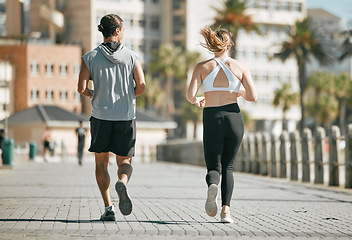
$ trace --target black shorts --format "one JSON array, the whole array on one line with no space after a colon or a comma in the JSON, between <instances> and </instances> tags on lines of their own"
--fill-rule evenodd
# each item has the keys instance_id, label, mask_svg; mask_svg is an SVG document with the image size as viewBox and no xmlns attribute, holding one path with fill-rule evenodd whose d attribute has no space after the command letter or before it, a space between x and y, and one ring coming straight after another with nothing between
<instances>
[{"instance_id":1,"label":"black shorts","mask_svg":"<svg viewBox=\"0 0 352 240\"><path fill-rule=\"evenodd\" d=\"M47 148L50 152L50 142L48 141L44 141L44 152Z\"/></svg>"},{"instance_id":2,"label":"black shorts","mask_svg":"<svg viewBox=\"0 0 352 240\"><path fill-rule=\"evenodd\" d=\"M122 156L132 157L135 153L136 131L136 127L135 120L123 121L114 121L102 120L92 117L90 118L91 132L91 145L88 150L91 152L101 153L104 152L112 152L117 155Z\"/></svg>"}]
</instances>

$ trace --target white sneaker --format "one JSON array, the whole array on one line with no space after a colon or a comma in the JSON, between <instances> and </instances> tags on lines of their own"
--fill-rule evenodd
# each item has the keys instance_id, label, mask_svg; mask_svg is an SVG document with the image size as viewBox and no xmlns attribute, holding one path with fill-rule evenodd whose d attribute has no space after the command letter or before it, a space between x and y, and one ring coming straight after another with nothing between
<instances>
[{"instance_id":1,"label":"white sneaker","mask_svg":"<svg viewBox=\"0 0 352 240\"><path fill-rule=\"evenodd\" d=\"M222 211L220 215L221 219L221 222L224 223L234 223L234 221L231 216L230 213L231 212L224 212Z\"/></svg>"},{"instance_id":2,"label":"white sneaker","mask_svg":"<svg viewBox=\"0 0 352 240\"><path fill-rule=\"evenodd\" d=\"M216 215L218 211L217 203L218 187L216 184L211 184L208 189L207 194L207 199L205 205L205 210L208 215L212 217L216 216Z\"/></svg>"}]
</instances>

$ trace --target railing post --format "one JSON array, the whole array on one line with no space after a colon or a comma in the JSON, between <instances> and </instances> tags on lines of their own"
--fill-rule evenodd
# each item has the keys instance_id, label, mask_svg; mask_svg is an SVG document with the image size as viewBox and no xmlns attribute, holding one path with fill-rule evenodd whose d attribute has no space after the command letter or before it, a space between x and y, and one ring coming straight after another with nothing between
<instances>
[{"instance_id":1,"label":"railing post","mask_svg":"<svg viewBox=\"0 0 352 240\"><path fill-rule=\"evenodd\" d=\"M279 176L281 178L286 178L287 176L287 160L288 146L288 142L289 136L288 138L288 133L285 129L280 136L280 152L279 173L280 173Z\"/></svg>"},{"instance_id":2,"label":"railing post","mask_svg":"<svg viewBox=\"0 0 352 240\"><path fill-rule=\"evenodd\" d=\"M312 133L310 129L309 128L305 128L304 131L304 135L302 139L302 182L310 182L310 168L312 149Z\"/></svg>"},{"instance_id":3,"label":"railing post","mask_svg":"<svg viewBox=\"0 0 352 240\"><path fill-rule=\"evenodd\" d=\"M329 185L332 186L339 186L339 171L338 167L339 157L339 146L340 138L341 136L339 127L338 127L334 125L334 126L331 127L331 134L329 138Z\"/></svg>"},{"instance_id":4,"label":"railing post","mask_svg":"<svg viewBox=\"0 0 352 240\"><path fill-rule=\"evenodd\" d=\"M260 173L263 175L268 175L269 171L269 167L270 168L268 163L270 156L270 136L267 134L269 133L263 133L262 136L262 160L261 164Z\"/></svg>"},{"instance_id":5,"label":"railing post","mask_svg":"<svg viewBox=\"0 0 352 240\"><path fill-rule=\"evenodd\" d=\"M270 176L272 177L276 177L278 176L277 171L277 161L278 157L277 150L278 149L277 146L278 139L275 134L271 134L271 150L270 152L271 156L270 160L271 158Z\"/></svg>"},{"instance_id":6,"label":"railing post","mask_svg":"<svg viewBox=\"0 0 352 240\"><path fill-rule=\"evenodd\" d=\"M251 172L251 168L253 156L253 139L252 134L249 134L247 137L247 148L246 157L245 168L245 172L249 173Z\"/></svg>"},{"instance_id":7,"label":"railing post","mask_svg":"<svg viewBox=\"0 0 352 240\"><path fill-rule=\"evenodd\" d=\"M242 140L242 142L238 153L236 158L238 159L237 161L238 171L240 172L244 172L245 170L245 164L246 156L247 140L247 136L245 135Z\"/></svg>"},{"instance_id":8,"label":"railing post","mask_svg":"<svg viewBox=\"0 0 352 240\"><path fill-rule=\"evenodd\" d=\"M318 126L317 131L315 138L315 178L314 183L323 183L324 181L324 171L323 166L324 160L323 162L324 156L324 152L325 140L326 134L324 128Z\"/></svg>"},{"instance_id":9,"label":"railing post","mask_svg":"<svg viewBox=\"0 0 352 240\"><path fill-rule=\"evenodd\" d=\"M345 188L352 188L352 166L351 162L352 158L352 124L349 124L347 128L346 129L346 138L345 157Z\"/></svg>"},{"instance_id":10,"label":"railing post","mask_svg":"<svg viewBox=\"0 0 352 240\"><path fill-rule=\"evenodd\" d=\"M255 149L255 153L254 166L253 173L257 174L261 173L260 172L262 161L262 137L261 133L256 133L254 137Z\"/></svg>"},{"instance_id":11,"label":"railing post","mask_svg":"<svg viewBox=\"0 0 352 240\"><path fill-rule=\"evenodd\" d=\"M300 144L299 146L300 139L299 132L297 131L290 133L290 141L291 145L290 150L291 155L290 164L290 179L293 180L298 180L298 163L300 159Z\"/></svg>"}]
</instances>

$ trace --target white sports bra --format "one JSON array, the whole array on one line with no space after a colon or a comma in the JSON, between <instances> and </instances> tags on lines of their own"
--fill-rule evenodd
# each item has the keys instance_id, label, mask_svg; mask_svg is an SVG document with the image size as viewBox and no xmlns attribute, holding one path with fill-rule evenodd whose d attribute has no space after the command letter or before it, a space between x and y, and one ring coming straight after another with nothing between
<instances>
[{"instance_id":1,"label":"white sports bra","mask_svg":"<svg viewBox=\"0 0 352 240\"><path fill-rule=\"evenodd\" d=\"M229 59L229 57L225 58L222 62L217 58L213 58L218 64L218 65L203 81L203 88L204 92L217 91L227 91L236 92L236 94L239 90L241 85L241 81L232 73L224 63ZM227 87L213 87L214 81L220 69L221 68L222 68L226 75L229 82L229 86Z\"/></svg>"}]
</instances>

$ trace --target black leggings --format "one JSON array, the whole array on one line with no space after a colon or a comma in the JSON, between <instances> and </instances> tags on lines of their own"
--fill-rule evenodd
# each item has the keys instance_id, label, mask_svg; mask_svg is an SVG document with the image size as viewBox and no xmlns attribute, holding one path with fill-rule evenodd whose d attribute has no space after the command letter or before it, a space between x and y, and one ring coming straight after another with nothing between
<instances>
[{"instance_id":1,"label":"black leggings","mask_svg":"<svg viewBox=\"0 0 352 240\"><path fill-rule=\"evenodd\" d=\"M216 107L206 107L203 111L203 139L204 153L207 170L206 180L208 187L212 184L219 185L220 179L220 175L222 175L221 186L222 205L226 205L230 206L230 203L234 186L234 180L233 173L234 161L242 140L244 132L243 118L237 103Z\"/></svg>"}]
</instances>

